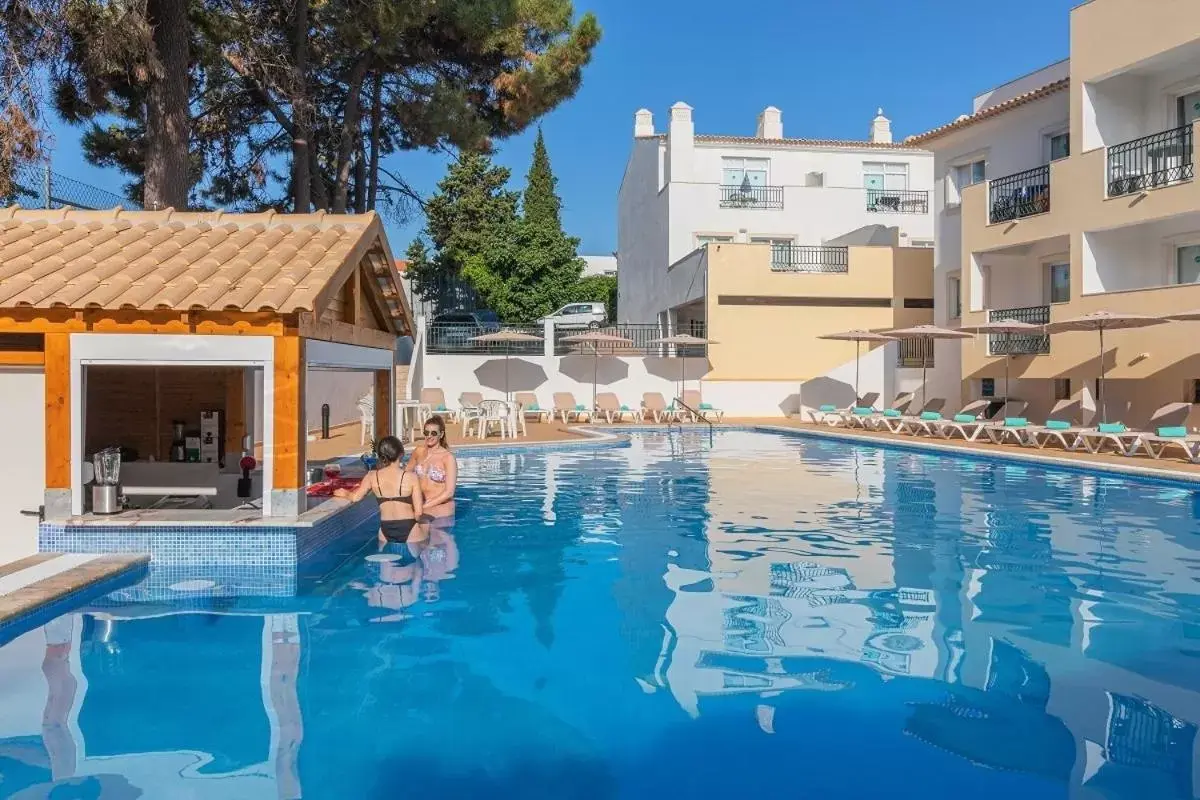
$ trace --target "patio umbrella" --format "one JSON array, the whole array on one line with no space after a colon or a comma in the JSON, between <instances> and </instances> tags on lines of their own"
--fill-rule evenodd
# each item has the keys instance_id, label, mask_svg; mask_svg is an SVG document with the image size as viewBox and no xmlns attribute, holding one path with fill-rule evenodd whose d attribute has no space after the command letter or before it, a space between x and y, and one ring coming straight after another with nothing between
<instances>
[{"instance_id":1,"label":"patio umbrella","mask_svg":"<svg viewBox=\"0 0 1200 800\"><path fill-rule=\"evenodd\" d=\"M977 325L960 326L957 330L967 333L976 334L1003 335L1011 337L1012 335L1025 336L1037 335L1043 332L1043 326L1014 320L998 320ZM1009 397L1009 371L1012 354L1010 350L1005 355L1005 368L1004 397L1006 404Z\"/></svg>"},{"instance_id":2,"label":"patio umbrella","mask_svg":"<svg viewBox=\"0 0 1200 800\"><path fill-rule=\"evenodd\" d=\"M505 344L505 384L506 400L510 399L508 372L508 366L512 343L526 343L543 341L543 337L511 330L502 330L474 337L469 340L482 344Z\"/></svg>"},{"instance_id":3,"label":"patio umbrella","mask_svg":"<svg viewBox=\"0 0 1200 800\"><path fill-rule=\"evenodd\" d=\"M666 337L652 340L648 344L655 345L673 345L677 347L686 347L705 346L718 343L712 340L696 337L689 334L678 334ZM680 357L680 397L686 381L686 357Z\"/></svg>"},{"instance_id":4,"label":"patio umbrella","mask_svg":"<svg viewBox=\"0 0 1200 800\"><path fill-rule=\"evenodd\" d=\"M1113 330L1139 328L1162 324L1167 320L1157 317L1100 310L1077 317L1048 324L1045 328L1048 333L1055 333L1081 331L1095 331L1099 333L1100 353L1100 373L1098 395L1102 422L1107 422L1105 393L1104 334L1106 330Z\"/></svg>"},{"instance_id":5,"label":"patio umbrella","mask_svg":"<svg viewBox=\"0 0 1200 800\"><path fill-rule=\"evenodd\" d=\"M856 345L855 400L856 404L861 396L859 386L860 360L860 343L865 342L881 342L894 341L896 337L865 330L857 329L848 331L819 336L818 339L840 341L853 341Z\"/></svg>"},{"instance_id":6,"label":"patio umbrella","mask_svg":"<svg viewBox=\"0 0 1200 800\"><path fill-rule=\"evenodd\" d=\"M596 407L596 400L598 377L598 345L602 344L621 345L634 345L633 340L618 335L599 332L589 332L565 337L561 340L568 343L587 344L593 344L594 362L592 409Z\"/></svg>"},{"instance_id":7,"label":"patio umbrella","mask_svg":"<svg viewBox=\"0 0 1200 800\"><path fill-rule=\"evenodd\" d=\"M951 329L943 328L929 324L924 324L908 328L890 330L882 332L888 336L903 340L918 340L922 342L922 406L928 401L926 383L928 342L936 340L971 339L971 334Z\"/></svg>"}]
</instances>

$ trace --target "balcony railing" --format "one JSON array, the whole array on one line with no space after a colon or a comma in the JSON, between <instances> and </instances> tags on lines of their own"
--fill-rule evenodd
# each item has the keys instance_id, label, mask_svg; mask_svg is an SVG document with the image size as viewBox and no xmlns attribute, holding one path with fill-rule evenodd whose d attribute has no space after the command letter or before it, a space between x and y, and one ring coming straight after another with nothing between
<instances>
[{"instance_id":1,"label":"balcony railing","mask_svg":"<svg viewBox=\"0 0 1200 800\"><path fill-rule=\"evenodd\" d=\"M1108 196L1113 197L1126 195L1190 180L1194 177L1193 136L1193 126L1187 125L1108 148Z\"/></svg>"},{"instance_id":2,"label":"balcony railing","mask_svg":"<svg viewBox=\"0 0 1200 800\"><path fill-rule=\"evenodd\" d=\"M990 181L989 188L989 220L991 224L1006 222L1050 211L1050 169L1049 164Z\"/></svg>"},{"instance_id":3,"label":"balcony railing","mask_svg":"<svg viewBox=\"0 0 1200 800\"><path fill-rule=\"evenodd\" d=\"M765 186L721 185L720 190L720 208L780 209L784 208L784 191L782 186Z\"/></svg>"},{"instance_id":4,"label":"balcony railing","mask_svg":"<svg viewBox=\"0 0 1200 800\"><path fill-rule=\"evenodd\" d=\"M832 246L773 245L772 250L771 267L772 271L811 273L848 273L848 248Z\"/></svg>"},{"instance_id":5,"label":"balcony railing","mask_svg":"<svg viewBox=\"0 0 1200 800\"><path fill-rule=\"evenodd\" d=\"M989 354L993 356L1008 355L1029 355L1048 354L1050 350L1050 337L1046 334L993 334L988 337ZM1050 319L1050 307L1040 306L1000 309L989 311L989 322L1016 321L1039 325L1049 324Z\"/></svg>"},{"instance_id":6,"label":"balcony railing","mask_svg":"<svg viewBox=\"0 0 1200 800\"><path fill-rule=\"evenodd\" d=\"M928 192L923 190L906 190L866 189L866 211L873 212L911 213L918 214L928 213L929 207Z\"/></svg>"},{"instance_id":7,"label":"balcony railing","mask_svg":"<svg viewBox=\"0 0 1200 800\"><path fill-rule=\"evenodd\" d=\"M907 339L898 341L898 349L897 366L905 368L930 368L935 366L934 351L934 342L929 339Z\"/></svg>"}]
</instances>

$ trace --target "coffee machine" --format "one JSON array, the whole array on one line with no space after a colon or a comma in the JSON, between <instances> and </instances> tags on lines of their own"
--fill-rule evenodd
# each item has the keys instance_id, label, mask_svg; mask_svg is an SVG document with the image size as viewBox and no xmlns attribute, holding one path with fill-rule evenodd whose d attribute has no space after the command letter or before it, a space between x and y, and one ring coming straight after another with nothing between
<instances>
[{"instance_id":1,"label":"coffee machine","mask_svg":"<svg viewBox=\"0 0 1200 800\"><path fill-rule=\"evenodd\" d=\"M119 448L111 447L99 451L93 455L94 479L92 490L92 511L96 514L115 514L122 510L119 495L119 479L121 460L121 452Z\"/></svg>"}]
</instances>

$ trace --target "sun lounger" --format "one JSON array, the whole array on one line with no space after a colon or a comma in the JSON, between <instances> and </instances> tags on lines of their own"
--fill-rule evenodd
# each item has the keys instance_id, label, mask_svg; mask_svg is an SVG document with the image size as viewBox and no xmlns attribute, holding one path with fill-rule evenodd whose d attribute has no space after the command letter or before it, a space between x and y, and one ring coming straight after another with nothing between
<instances>
[{"instance_id":1,"label":"sun lounger","mask_svg":"<svg viewBox=\"0 0 1200 800\"><path fill-rule=\"evenodd\" d=\"M973 441L983 432L983 426L987 421L982 416L990 404L989 400L977 400L966 404L960 410L950 418L927 422L923 427L932 435L937 435L948 440L957 432L964 440Z\"/></svg>"},{"instance_id":2,"label":"sun lounger","mask_svg":"<svg viewBox=\"0 0 1200 800\"><path fill-rule=\"evenodd\" d=\"M932 398L926 402L923 408L917 414L892 417L885 415L881 417L880 424L892 433L910 432L914 434L928 428L928 424L942 419L941 411L945 405L945 398Z\"/></svg>"},{"instance_id":3,"label":"sun lounger","mask_svg":"<svg viewBox=\"0 0 1200 800\"><path fill-rule=\"evenodd\" d=\"M561 418L564 424L574 421L579 422L585 419L592 420L592 414L585 405L577 403L572 393L554 393L553 398L554 402L553 415Z\"/></svg>"},{"instance_id":4,"label":"sun lounger","mask_svg":"<svg viewBox=\"0 0 1200 800\"><path fill-rule=\"evenodd\" d=\"M839 407L833 404L824 404L815 409L809 409L810 419L816 424L827 424L832 426L847 425L847 415L851 415L855 408L867 409L876 414L874 406L879 397L878 393L871 392L858 399L857 403L844 407Z\"/></svg>"},{"instance_id":5,"label":"sun lounger","mask_svg":"<svg viewBox=\"0 0 1200 800\"><path fill-rule=\"evenodd\" d=\"M700 392L696 390L685 390L683 393L683 403L692 409L694 414L708 421L711 416L719 423L723 418L724 412L709 403L702 402Z\"/></svg>"},{"instance_id":6,"label":"sun lounger","mask_svg":"<svg viewBox=\"0 0 1200 800\"><path fill-rule=\"evenodd\" d=\"M1062 400L1054 404L1043 425L1034 425L1018 414L1008 416L1003 424L986 429L986 435L993 444L1002 444L1010 442L1026 447L1043 446L1037 437L1042 436L1047 440L1058 440L1064 449L1071 450L1078 435L1070 432L1085 429L1075 424L1075 420L1080 419L1081 404L1076 400ZM1072 442L1066 441L1069 436Z\"/></svg>"},{"instance_id":7,"label":"sun lounger","mask_svg":"<svg viewBox=\"0 0 1200 800\"><path fill-rule=\"evenodd\" d=\"M539 405L536 395L531 392L519 392L514 395L514 400L518 404L520 411L520 415L527 420L531 418L536 422L550 421L553 412L549 409L543 408Z\"/></svg>"},{"instance_id":8,"label":"sun lounger","mask_svg":"<svg viewBox=\"0 0 1200 800\"><path fill-rule=\"evenodd\" d=\"M1153 434L1145 436L1142 440L1142 445L1154 459L1160 459L1170 449L1177 448L1182 451L1187 460L1192 463L1200 463L1200 435L1188 433L1186 426L1160 427Z\"/></svg>"},{"instance_id":9,"label":"sun lounger","mask_svg":"<svg viewBox=\"0 0 1200 800\"><path fill-rule=\"evenodd\" d=\"M943 423L937 430L944 438L951 439L957 432L965 441L974 442L982 436L992 437L995 430L1027 424L1027 420L1022 416L1028 404L1023 401L1007 401L998 415L989 419L981 416L993 402L989 400L979 400L969 404L950 421Z\"/></svg>"},{"instance_id":10,"label":"sun lounger","mask_svg":"<svg viewBox=\"0 0 1200 800\"><path fill-rule=\"evenodd\" d=\"M1079 435L1079 443L1091 453L1096 454L1103 452L1106 444L1111 446L1122 455L1130 456L1135 454L1147 437L1154 435L1159 428L1177 428L1185 423L1191 409L1189 403L1171 403L1161 407L1151 416L1149 425L1144 429L1129 429L1122 423L1102 423L1094 428L1082 431Z\"/></svg>"},{"instance_id":11,"label":"sun lounger","mask_svg":"<svg viewBox=\"0 0 1200 800\"><path fill-rule=\"evenodd\" d=\"M843 417L843 424L849 427L861 427L865 429L879 429L883 426L882 419L900 419L912 404L914 397L911 393L905 392L897 395L889 407L881 411L865 406L852 407Z\"/></svg>"},{"instance_id":12,"label":"sun lounger","mask_svg":"<svg viewBox=\"0 0 1200 800\"><path fill-rule=\"evenodd\" d=\"M457 421L458 415L456 411L448 408L443 390L439 388L427 388L420 391L420 401L422 404L429 405L434 414L448 417L452 421Z\"/></svg>"},{"instance_id":13,"label":"sun lounger","mask_svg":"<svg viewBox=\"0 0 1200 800\"><path fill-rule=\"evenodd\" d=\"M657 392L644 393L642 402L643 418L648 417L656 423L675 421L683 418L685 411L668 406L662 394Z\"/></svg>"},{"instance_id":14,"label":"sun lounger","mask_svg":"<svg viewBox=\"0 0 1200 800\"><path fill-rule=\"evenodd\" d=\"M622 421L627 416L631 422L642 421L642 414L640 409L634 409L626 405L622 405L615 394L606 392L598 394L596 398L596 414L598 418L602 417L610 424L616 421Z\"/></svg>"}]
</instances>

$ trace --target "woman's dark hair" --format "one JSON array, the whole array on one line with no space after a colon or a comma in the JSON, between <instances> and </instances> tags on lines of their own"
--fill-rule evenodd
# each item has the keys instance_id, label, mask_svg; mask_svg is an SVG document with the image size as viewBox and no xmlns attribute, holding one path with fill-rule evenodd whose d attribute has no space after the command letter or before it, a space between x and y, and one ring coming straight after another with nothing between
<instances>
[{"instance_id":1,"label":"woman's dark hair","mask_svg":"<svg viewBox=\"0 0 1200 800\"><path fill-rule=\"evenodd\" d=\"M394 436L385 436L380 439L376 445L375 452L379 460L379 466L383 467L398 462L403 458L404 452L404 447L400 439Z\"/></svg>"},{"instance_id":2,"label":"woman's dark hair","mask_svg":"<svg viewBox=\"0 0 1200 800\"><path fill-rule=\"evenodd\" d=\"M425 420L424 426L433 425L440 431L439 443L441 447L448 450L449 448L446 436L446 427L444 419L439 415L434 415Z\"/></svg>"}]
</instances>

